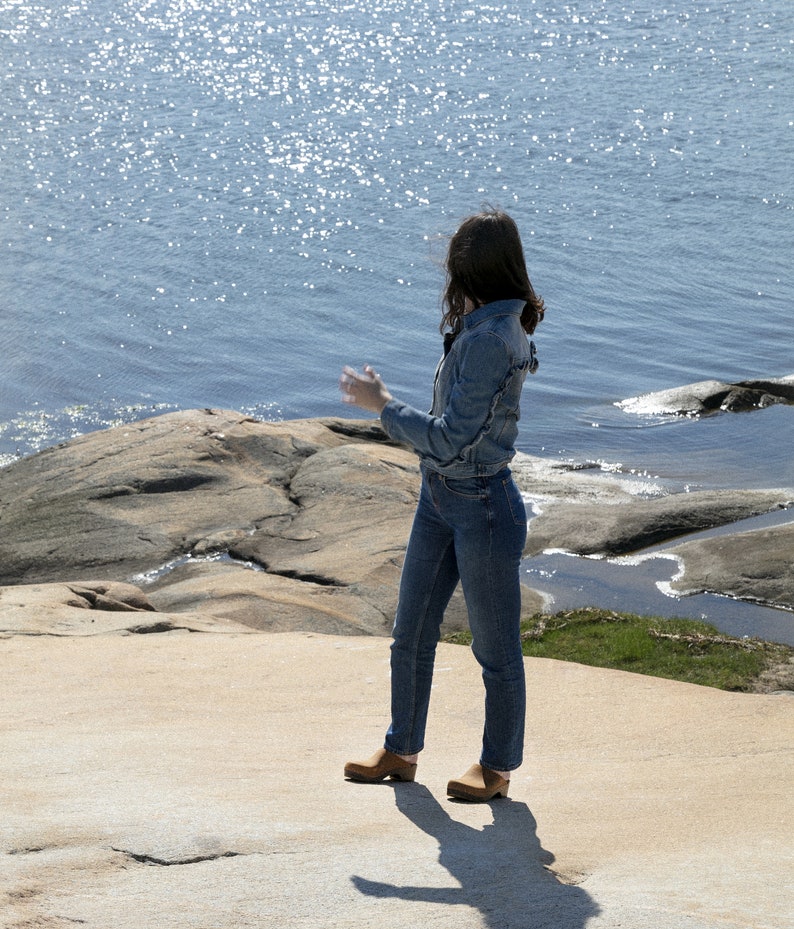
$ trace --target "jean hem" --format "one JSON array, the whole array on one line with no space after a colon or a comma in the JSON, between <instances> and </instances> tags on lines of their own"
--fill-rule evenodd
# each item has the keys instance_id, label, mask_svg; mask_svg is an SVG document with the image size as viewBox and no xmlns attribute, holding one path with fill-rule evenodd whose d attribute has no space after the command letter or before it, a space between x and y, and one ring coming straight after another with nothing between
<instances>
[{"instance_id":1,"label":"jean hem","mask_svg":"<svg viewBox=\"0 0 794 929\"><path fill-rule=\"evenodd\" d=\"M486 768L492 771L500 771L511 772L516 770L522 766L522 762L517 763L519 764L504 766L492 765L481 759L479 763L481 767Z\"/></svg>"},{"instance_id":2,"label":"jean hem","mask_svg":"<svg viewBox=\"0 0 794 929\"><path fill-rule=\"evenodd\" d=\"M411 750L396 749L390 746L388 742L384 742L384 749L394 754L402 756L409 756L419 754L423 750L424 746Z\"/></svg>"}]
</instances>

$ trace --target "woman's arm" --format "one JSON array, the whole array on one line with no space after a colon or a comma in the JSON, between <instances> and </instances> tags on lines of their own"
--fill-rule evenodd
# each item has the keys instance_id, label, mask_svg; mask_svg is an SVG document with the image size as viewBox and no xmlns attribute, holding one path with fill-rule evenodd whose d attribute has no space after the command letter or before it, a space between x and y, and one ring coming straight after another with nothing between
<instances>
[{"instance_id":1,"label":"woman's arm","mask_svg":"<svg viewBox=\"0 0 794 929\"><path fill-rule=\"evenodd\" d=\"M489 331L469 338L457 361L457 370L443 414L437 416L420 411L392 397L382 380L370 366L366 366L362 375L348 367L344 367L340 382L343 402L355 404L380 415L384 429L391 438L409 444L421 454L427 454L442 462L452 461L477 440L490 424L493 410L511 370L505 344L499 336ZM445 363L454 363L450 356Z\"/></svg>"},{"instance_id":2,"label":"woman's arm","mask_svg":"<svg viewBox=\"0 0 794 929\"><path fill-rule=\"evenodd\" d=\"M506 384L511 368L505 344L499 336L490 331L468 338L458 358L448 357L446 363L456 363L456 371L443 412L439 415L424 413L394 399L385 405L381 413L381 420L384 428L391 438L411 445L421 454L426 454L443 463L452 461L477 441L490 425L494 408Z\"/></svg>"}]
</instances>

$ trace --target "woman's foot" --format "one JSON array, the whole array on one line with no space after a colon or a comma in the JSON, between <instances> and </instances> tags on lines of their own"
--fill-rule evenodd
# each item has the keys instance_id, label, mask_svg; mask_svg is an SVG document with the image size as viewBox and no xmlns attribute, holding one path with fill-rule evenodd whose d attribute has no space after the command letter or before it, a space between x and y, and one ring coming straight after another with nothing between
<instances>
[{"instance_id":1,"label":"woman's foot","mask_svg":"<svg viewBox=\"0 0 794 929\"><path fill-rule=\"evenodd\" d=\"M345 765L344 772L345 777L354 781L366 783L375 783L388 778L400 781L414 781L417 766L416 762L417 756L401 756L382 748L367 760L359 762L349 762Z\"/></svg>"},{"instance_id":2,"label":"woman's foot","mask_svg":"<svg viewBox=\"0 0 794 929\"><path fill-rule=\"evenodd\" d=\"M448 781L447 792L450 797L477 802L486 802L498 797L506 798L509 790L509 772L497 772L475 764L463 775L459 778Z\"/></svg>"}]
</instances>

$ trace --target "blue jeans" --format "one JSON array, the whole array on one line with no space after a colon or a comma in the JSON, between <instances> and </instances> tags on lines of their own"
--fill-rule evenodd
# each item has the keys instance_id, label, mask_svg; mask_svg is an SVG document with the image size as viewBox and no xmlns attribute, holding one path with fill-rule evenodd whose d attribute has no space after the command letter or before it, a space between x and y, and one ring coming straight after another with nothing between
<instances>
[{"instance_id":1,"label":"blue jeans","mask_svg":"<svg viewBox=\"0 0 794 929\"><path fill-rule=\"evenodd\" d=\"M485 720L480 765L491 769L509 771L522 763L526 701L524 667L519 630L521 602L519 568L527 531L525 507L508 468L491 477L451 478L423 468L421 491L403 566L391 651L392 718L384 746L395 754L412 755L423 748L436 649L444 612L460 579L468 612L473 652L480 665L485 687Z\"/></svg>"}]
</instances>

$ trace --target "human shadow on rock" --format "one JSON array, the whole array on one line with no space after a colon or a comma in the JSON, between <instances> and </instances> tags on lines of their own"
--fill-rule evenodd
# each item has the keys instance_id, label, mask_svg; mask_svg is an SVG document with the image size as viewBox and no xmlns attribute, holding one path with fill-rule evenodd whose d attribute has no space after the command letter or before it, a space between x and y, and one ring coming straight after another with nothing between
<instances>
[{"instance_id":1,"label":"human shadow on rock","mask_svg":"<svg viewBox=\"0 0 794 929\"><path fill-rule=\"evenodd\" d=\"M547 867L555 857L542 848L536 833L536 822L526 803L502 799L491 801L493 823L479 829L459 822L439 804L426 787L418 784L394 785L397 808L417 827L438 841L440 863L458 883L458 887L402 886L371 880L355 875L350 879L362 894L378 898L390 898L468 907L481 912L484 926L495 929L583 929L601 910L583 888L562 883ZM449 809L454 811L456 804L450 803Z\"/></svg>"}]
</instances>

